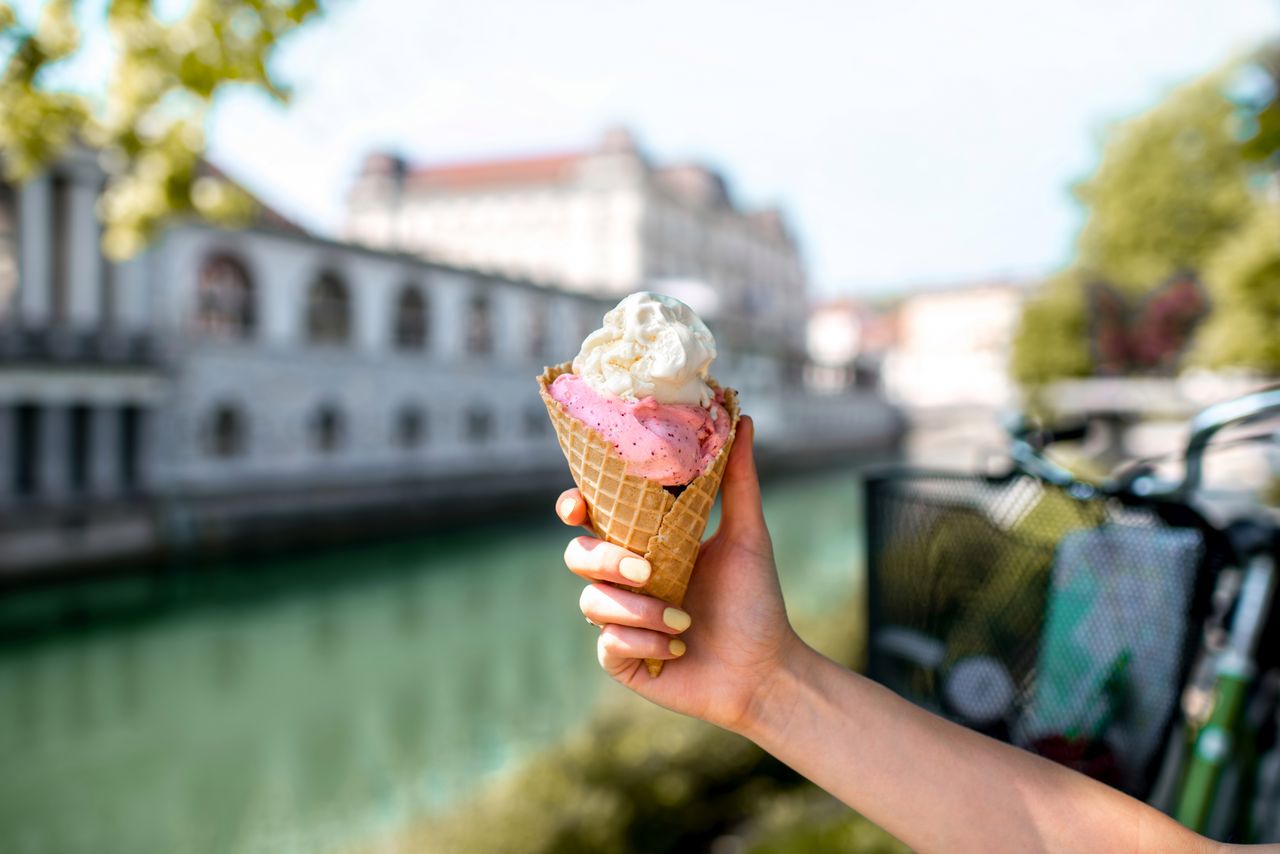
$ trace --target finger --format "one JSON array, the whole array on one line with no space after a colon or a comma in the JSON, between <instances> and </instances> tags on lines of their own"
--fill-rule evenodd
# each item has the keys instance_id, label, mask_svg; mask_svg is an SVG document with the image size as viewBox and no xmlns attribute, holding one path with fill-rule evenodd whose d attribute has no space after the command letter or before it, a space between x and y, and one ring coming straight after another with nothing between
<instances>
[{"instance_id":1,"label":"finger","mask_svg":"<svg viewBox=\"0 0 1280 854\"><path fill-rule=\"evenodd\" d=\"M765 526L758 479L754 458L754 425L750 416L742 416L738 423L735 438L726 467L721 490L722 508L722 529L736 533L747 534L762 532Z\"/></svg>"},{"instance_id":2,"label":"finger","mask_svg":"<svg viewBox=\"0 0 1280 854\"><path fill-rule=\"evenodd\" d=\"M607 625L600 633L597 643L597 655L601 667L610 674L616 674L634 666L638 659L657 659L668 660L681 657L686 651L685 642L661 633L627 626Z\"/></svg>"},{"instance_id":3,"label":"finger","mask_svg":"<svg viewBox=\"0 0 1280 854\"><path fill-rule=\"evenodd\" d=\"M572 526L580 526L588 523L588 517L586 504L577 488L571 488L563 492L556 500L556 508L557 514L565 524Z\"/></svg>"},{"instance_id":4,"label":"finger","mask_svg":"<svg viewBox=\"0 0 1280 854\"><path fill-rule=\"evenodd\" d=\"M588 580L607 581L630 586L642 586L649 578L651 571L650 565L644 558L613 544L588 536L579 536L570 541L564 553L564 560L567 567L576 574Z\"/></svg>"},{"instance_id":5,"label":"finger","mask_svg":"<svg viewBox=\"0 0 1280 854\"><path fill-rule=\"evenodd\" d=\"M687 613L658 599L604 584L593 584L585 587L580 597L580 609L587 619L597 624L608 624L634 627L670 634L678 634L689 628L692 620Z\"/></svg>"}]
</instances>

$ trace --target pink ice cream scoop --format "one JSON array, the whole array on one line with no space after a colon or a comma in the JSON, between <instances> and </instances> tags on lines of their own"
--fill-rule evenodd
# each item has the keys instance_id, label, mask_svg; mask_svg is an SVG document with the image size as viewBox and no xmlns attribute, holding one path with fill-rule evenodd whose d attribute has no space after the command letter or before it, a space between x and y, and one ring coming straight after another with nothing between
<instances>
[{"instance_id":1,"label":"pink ice cream scoop","mask_svg":"<svg viewBox=\"0 0 1280 854\"><path fill-rule=\"evenodd\" d=\"M669 486L686 485L708 469L726 442L731 424L720 393L707 407L694 404L661 404L650 396L635 402L598 392L578 375L565 373L556 378L549 388L550 396L563 405L570 414L593 429L614 446L627 464L628 473Z\"/></svg>"}]
</instances>

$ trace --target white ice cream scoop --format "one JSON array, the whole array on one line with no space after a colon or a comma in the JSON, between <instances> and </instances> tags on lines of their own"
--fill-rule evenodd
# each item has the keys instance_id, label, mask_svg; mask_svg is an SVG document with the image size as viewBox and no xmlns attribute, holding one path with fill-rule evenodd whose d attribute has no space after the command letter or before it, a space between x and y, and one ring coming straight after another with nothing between
<instances>
[{"instance_id":1,"label":"white ice cream scoop","mask_svg":"<svg viewBox=\"0 0 1280 854\"><path fill-rule=\"evenodd\" d=\"M715 341L709 329L689 306L671 297L650 292L637 292L628 296L604 316L602 328L587 336L573 364L573 371L598 392L636 402L649 396L663 404L685 404L709 406L714 394L707 382L709 366L716 355Z\"/></svg>"}]
</instances>

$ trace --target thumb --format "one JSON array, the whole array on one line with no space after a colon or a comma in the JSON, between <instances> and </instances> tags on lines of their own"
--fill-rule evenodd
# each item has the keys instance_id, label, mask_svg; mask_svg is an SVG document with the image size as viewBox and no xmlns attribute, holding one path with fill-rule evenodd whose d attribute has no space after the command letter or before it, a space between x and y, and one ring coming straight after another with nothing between
<instances>
[{"instance_id":1,"label":"thumb","mask_svg":"<svg viewBox=\"0 0 1280 854\"><path fill-rule=\"evenodd\" d=\"M728 459L721 489L722 511L722 529L737 535L757 535L765 529L760 490L754 458L754 425L750 416L742 416L739 421L734 442Z\"/></svg>"}]
</instances>

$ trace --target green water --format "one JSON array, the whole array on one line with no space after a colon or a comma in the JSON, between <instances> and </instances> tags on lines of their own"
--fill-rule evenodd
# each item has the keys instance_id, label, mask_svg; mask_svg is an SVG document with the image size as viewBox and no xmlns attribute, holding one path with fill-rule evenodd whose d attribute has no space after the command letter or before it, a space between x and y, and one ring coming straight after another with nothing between
<instances>
[{"instance_id":1,"label":"green water","mask_svg":"<svg viewBox=\"0 0 1280 854\"><path fill-rule=\"evenodd\" d=\"M66 588L7 595L0 605L0 812L0 851L14 854L340 851L389 832L484 785L526 755L562 737L616 687L598 671L593 630L576 611L580 582L563 569L560 555L569 534L548 512L403 542ZM860 578L861 533L857 482L846 472L779 479L766 487L766 510L792 612L855 620L846 605Z\"/></svg>"}]
</instances>

